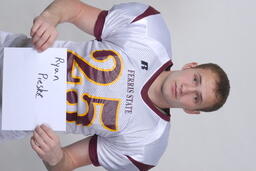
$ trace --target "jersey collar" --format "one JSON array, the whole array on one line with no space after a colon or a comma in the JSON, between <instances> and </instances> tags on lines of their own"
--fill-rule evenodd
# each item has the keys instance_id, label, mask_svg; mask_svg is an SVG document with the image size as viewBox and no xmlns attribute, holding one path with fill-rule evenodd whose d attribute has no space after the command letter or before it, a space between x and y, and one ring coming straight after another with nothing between
<instances>
[{"instance_id":1,"label":"jersey collar","mask_svg":"<svg viewBox=\"0 0 256 171\"><path fill-rule=\"evenodd\" d=\"M155 106L151 100L148 95L148 92L149 88L157 77L164 71L166 70L170 70L170 68L173 64L171 60L170 60L160 67L146 83L142 89L141 92L141 96L144 101L158 116L167 121L170 121L171 114L170 116L170 110L164 110L164 112L160 110Z\"/></svg>"}]
</instances>

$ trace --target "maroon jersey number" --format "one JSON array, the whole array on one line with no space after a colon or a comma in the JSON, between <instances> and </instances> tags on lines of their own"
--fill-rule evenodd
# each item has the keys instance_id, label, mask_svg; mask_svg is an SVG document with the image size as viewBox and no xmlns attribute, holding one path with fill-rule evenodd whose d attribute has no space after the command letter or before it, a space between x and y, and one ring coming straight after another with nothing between
<instances>
[{"instance_id":1,"label":"maroon jersey number","mask_svg":"<svg viewBox=\"0 0 256 171\"><path fill-rule=\"evenodd\" d=\"M72 106L77 106L79 101L80 101L79 105L85 105L83 113L78 113L77 108L78 107L74 107L74 111L67 111L67 122L71 122L77 124L77 125L90 126L93 124L97 114L96 109L97 107L99 110L99 121L102 127L108 130L113 131L118 131L118 115L119 111L120 99L114 99L110 98L98 97L92 95L88 93L79 94L75 89L71 89L67 91L67 105ZM90 56L94 61L99 62L105 62L112 59L114 64L111 69L105 69L97 67L93 65L87 61L82 57L72 51L68 51L68 69L67 80L68 84L85 84L86 82L82 80L85 79L92 83L102 86L110 85L117 81L121 74L122 68L121 57L117 52L110 50L102 50L98 51L93 51ZM75 75L75 69L81 73ZM81 76L75 76L79 74Z\"/></svg>"}]
</instances>

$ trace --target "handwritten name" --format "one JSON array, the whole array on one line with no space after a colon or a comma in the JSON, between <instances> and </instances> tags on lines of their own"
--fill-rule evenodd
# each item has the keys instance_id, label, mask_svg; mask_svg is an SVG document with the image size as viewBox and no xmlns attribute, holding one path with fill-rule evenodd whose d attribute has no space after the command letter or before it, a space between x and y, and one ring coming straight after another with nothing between
<instances>
[{"instance_id":1,"label":"handwritten name","mask_svg":"<svg viewBox=\"0 0 256 171\"><path fill-rule=\"evenodd\" d=\"M49 91L46 89L45 90L44 83L48 78L48 74L40 73L38 73L38 75L36 85L36 90L37 88L35 96L37 99L38 97L42 98L44 97L44 93Z\"/></svg>"},{"instance_id":2,"label":"handwritten name","mask_svg":"<svg viewBox=\"0 0 256 171\"><path fill-rule=\"evenodd\" d=\"M54 70L53 81L55 81L59 80L58 72L59 72L60 65L65 62L65 60L59 57L55 57L56 60L54 61L56 62L50 65L54 67Z\"/></svg>"},{"instance_id":3,"label":"handwritten name","mask_svg":"<svg viewBox=\"0 0 256 171\"><path fill-rule=\"evenodd\" d=\"M35 98L43 98L46 94L47 91L48 93L48 88L47 90L46 85L49 85L49 82L54 82L60 79L59 75L58 75L60 71L61 64L65 63L65 61L64 59L59 57L56 57L52 60L54 60L51 64L50 62L51 69L50 67L49 73L43 72L41 72L37 74L36 87Z\"/></svg>"}]
</instances>

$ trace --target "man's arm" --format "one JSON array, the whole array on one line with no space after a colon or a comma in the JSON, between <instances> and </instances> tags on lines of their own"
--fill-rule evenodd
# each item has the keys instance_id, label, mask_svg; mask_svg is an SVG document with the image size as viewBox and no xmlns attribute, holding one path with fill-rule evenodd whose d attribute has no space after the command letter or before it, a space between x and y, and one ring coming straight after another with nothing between
<instances>
[{"instance_id":1,"label":"man's arm","mask_svg":"<svg viewBox=\"0 0 256 171\"><path fill-rule=\"evenodd\" d=\"M44 125L41 125L36 128L31 139L31 145L33 149L43 161L48 171L70 171L76 168L83 166L88 165L92 163L89 156L89 142L91 138L91 137L86 138L80 141L74 143L66 147L62 148L61 148L59 139L52 129Z\"/></svg>"},{"instance_id":2,"label":"man's arm","mask_svg":"<svg viewBox=\"0 0 256 171\"><path fill-rule=\"evenodd\" d=\"M34 20L30 35L31 35L33 44L34 44L37 50L42 51L46 49L53 44L57 36L56 26L61 23L65 22L69 22L73 24L82 30L92 35L94 30L94 26L98 16L101 11L100 9L91 6L84 3L79 0L55 0L37 17Z\"/></svg>"}]
</instances>

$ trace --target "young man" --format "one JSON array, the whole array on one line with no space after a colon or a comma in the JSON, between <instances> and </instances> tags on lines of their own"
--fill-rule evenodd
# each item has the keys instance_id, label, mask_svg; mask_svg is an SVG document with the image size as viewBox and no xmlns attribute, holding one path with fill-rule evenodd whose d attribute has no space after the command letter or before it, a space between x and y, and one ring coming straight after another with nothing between
<instances>
[{"instance_id":1,"label":"young man","mask_svg":"<svg viewBox=\"0 0 256 171\"><path fill-rule=\"evenodd\" d=\"M68 48L67 109L67 132L74 133L81 133L89 137L61 149L59 139L49 127L42 125L36 128L31 139L31 145L34 150L44 162L49 171L71 170L89 164L100 165L109 170L120 170L124 171L141 170L148 170L157 164L167 145L170 126L170 119L169 108L182 108L186 113L197 114L201 111L214 111L221 107L225 102L229 92L229 83L226 75L222 69L214 64L197 65L197 63L190 63L186 65L180 71L169 71L172 65L170 37L168 29L158 11L148 5L133 3L116 5L110 11L104 11L75 0L56 0L38 17L34 21L31 31L32 42L37 50L42 51L51 46ZM70 22L82 30L95 36L96 40L82 43L55 41L57 34L55 26L63 22ZM1 33L4 39L1 43L5 46L31 46L31 42L27 38L5 33Z\"/></svg>"}]
</instances>

